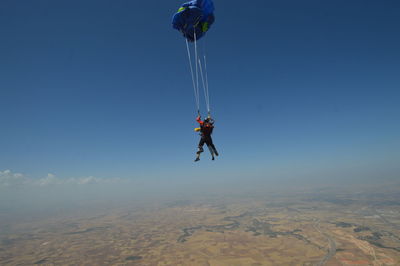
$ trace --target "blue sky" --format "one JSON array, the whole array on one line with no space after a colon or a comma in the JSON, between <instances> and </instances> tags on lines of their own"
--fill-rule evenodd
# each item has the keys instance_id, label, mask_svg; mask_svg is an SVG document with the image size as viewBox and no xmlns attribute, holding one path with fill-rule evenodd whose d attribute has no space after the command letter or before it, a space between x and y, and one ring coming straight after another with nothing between
<instances>
[{"instance_id":1,"label":"blue sky","mask_svg":"<svg viewBox=\"0 0 400 266\"><path fill-rule=\"evenodd\" d=\"M0 170L10 169L36 178L52 173L62 178L90 176L101 178L195 178L203 176L206 170L212 176L228 178L237 175L274 176L341 175L381 177L398 175L399 148L400 86L400 3L396 1L345 0L329 1L216 1L216 22L207 36L208 62L212 110L216 120L214 141L221 154L217 161L211 162L207 153L199 164L193 164L198 137L194 132L195 105L184 40L171 26L171 17L182 1L19 1L3 0L0 9Z\"/></svg>"}]
</instances>

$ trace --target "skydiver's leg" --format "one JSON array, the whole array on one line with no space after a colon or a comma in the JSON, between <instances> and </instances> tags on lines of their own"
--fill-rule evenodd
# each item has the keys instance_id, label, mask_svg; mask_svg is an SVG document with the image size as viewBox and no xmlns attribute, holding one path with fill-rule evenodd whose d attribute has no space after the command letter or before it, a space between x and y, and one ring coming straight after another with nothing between
<instances>
[{"instance_id":1,"label":"skydiver's leg","mask_svg":"<svg viewBox=\"0 0 400 266\"><path fill-rule=\"evenodd\" d=\"M197 155L195 161L196 162L200 160L200 154L204 151L203 147L205 143L206 142L204 138L202 137L200 141L198 146L198 150L196 154Z\"/></svg>"},{"instance_id":2,"label":"skydiver's leg","mask_svg":"<svg viewBox=\"0 0 400 266\"><path fill-rule=\"evenodd\" d=\"M215 144L212 144L210 145L213 150L214 154L217 156L219 156L219 154L216 149L214 145Z\"/></svg>"},{"instance_id":3,"label":"skydiver's leg","mask_svg":"<svg viewBox=\"0 0 400 266\"><path fill-rule=\"evenodd\" d=\"M209 147L211 147L213 151L216 156L219 156L219 154L216 149L215 144L214 146L213 141L211 137L210 138Z\"/></svg>"},{"instance_id":4,"label":"skydiver's leg","mask_svg":"<svg viewBox=\"0 0 400 266\"><path fill-rule=\"evenodd\" d=\"M209 150L212 156L212 160L215 160L214 155L214 150L212 146L213 145L212 142L211 138L207 138L206 143Z\"/></svg>"},{"instance_id":5,"label":"skydiver's leg","mask_svg":"<svg viewBox=\"0 0 400 266\"><path fill-rule=\"evenodd\" d=\"M214 152L213 148L209 145L207 145L212 157L212 160L215 160L214 153Z\"/></svg>"},{"instance_id":6,"label":"skydiver's leg","mask_svg":"<svg viewBox=\"0 0 400 266\"><path fill-rule=\"evenodd\" d=\"M203 147L206 142L206 139L203 137L202 137L199 142L198 147L198 152L196 153L200 153L204 152Z\"/></svg>"}]
</instances>

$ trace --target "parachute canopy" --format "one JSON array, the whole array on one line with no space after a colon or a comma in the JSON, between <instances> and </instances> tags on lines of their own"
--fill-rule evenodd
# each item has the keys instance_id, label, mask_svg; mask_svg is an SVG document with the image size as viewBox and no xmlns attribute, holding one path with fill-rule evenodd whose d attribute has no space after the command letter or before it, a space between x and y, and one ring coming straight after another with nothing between
<instances>
[{"instance_id":1,"label":"parachute canopy","mask_svg":"<svg viewBox=\"0 0 400 266\"><path fill-rule=\"evenodd\" d=\"M183 35L186 39L192 42L196 39L197 40L204 36L204 34L208 31L210 27L214 22L215 18L213 13L214 11L214 5L212 0L195 0L183 4L173 18L172 25L173 23L173 28L179 30Z\"/></svg>"}]
</instances>

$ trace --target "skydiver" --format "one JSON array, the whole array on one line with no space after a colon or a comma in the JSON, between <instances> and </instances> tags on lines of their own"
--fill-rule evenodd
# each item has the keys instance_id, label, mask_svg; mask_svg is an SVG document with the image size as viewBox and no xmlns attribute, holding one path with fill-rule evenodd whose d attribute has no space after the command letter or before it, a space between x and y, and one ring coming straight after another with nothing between
<instances>
[{"instance_id":1,"label":"skydiver","mask_svg":"<svg viewBox=\"0 0 400 266\"><path fill-rule=\"evenodd\" d=\"M195 131L200 131L200 134L201 138L198 147L197 155L195 161L196 162L200 160L200 154L205 151L203 149L204 144L206 144L212 156L212 160L216 160L215 159L214 155L219 156L219 155L213 143L211 135L213 131L214 127L214 121L209 115L203 122L201 119L200 114L196 119L200 126L200 128L196 128Z\"/></svg>"}]
</instances>

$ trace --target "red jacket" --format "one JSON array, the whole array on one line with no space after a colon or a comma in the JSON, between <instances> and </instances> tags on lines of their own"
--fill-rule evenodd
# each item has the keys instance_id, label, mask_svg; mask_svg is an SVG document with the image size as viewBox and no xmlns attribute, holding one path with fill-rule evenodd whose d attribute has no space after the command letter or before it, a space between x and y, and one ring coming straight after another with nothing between
<instances>
[{"instance_id":1,"label":"red jacket","mask_svg":"<svg viewBox=\"0 0 400 266\"><path fill-rule=\"evenodd\" d=\"M200 125L202 136L209 137L211 136L214 126L210 123L204 123L201 119L199 115L196 119L196 120Z\"/></svg>"}]
</instances>

